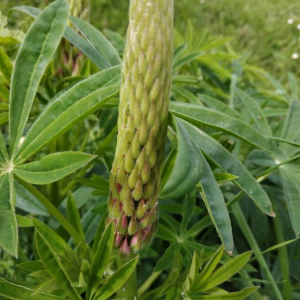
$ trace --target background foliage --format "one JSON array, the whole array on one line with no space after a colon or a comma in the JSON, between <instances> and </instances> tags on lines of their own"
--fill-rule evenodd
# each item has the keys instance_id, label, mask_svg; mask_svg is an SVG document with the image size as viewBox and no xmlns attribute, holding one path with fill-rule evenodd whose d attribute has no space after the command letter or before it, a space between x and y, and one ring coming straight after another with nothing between
<instances>
[{"instance_id":1,"label":"background foliage","mask_svg":"<svg viewBox=\"0 0 300 300\"><path fill-rule=\"evenodd\" d=\"M139 299L224 299L243 299L250 294L249 299L300 299L300 245L297 239L300 232L300 213L299 120L300 112L297 61L290 58L293 53L298 51L297 8L299 4L295 1L285 3L278 1L252 2L249 6L239 1L183 1L176 3L176 25L171 114L167 156L162 180L164 187L160 195L160 224L155 240L140 253L140 262L137 267ZM110 253L112 248L112 224L103 234L108 190L108 177L115 149L119 72L118 63L123 51L128 3L116 1L92 1L91 22L99 29L110 29L105 32L112 43L96 44L103 35L75 19L71 19L77 31L85 33L84 48L73 38L74 48L64 39L60 44L52 61L50 54L40 56L50 62L45 71L38 74L42 79L36 94L24 100L27 104L33 101L28 121L23 122L27 136L16 155L15 181L17 216L19 231L19 259L13 258L1 250L0 273L0 294L7 297L12 290L28 299L33 292L37 300L47 291L46 299L55 299L50 294L63 298L81 299L87 290L98 299L108 299L116 290L122 298L122 285L132 272L137 262L135 258L126 264L118 262L115 253L104 258L102 253ZM7 55L2 53L0 108L1 131L4 136L2 145L8 140L9 95L19 86L28 84L20 66L15 61L16 54L33 18L25 18L24 12L36 16L37 11L22 8L23 13L13 11L9 25L1 21L0 45ZM10 197L12 179L6 175L1 177L0 203ZM14 3L1 2L4 15L15 5L40 5L31 1ZM58 100L71 112L66 115L55 106ZM205 175L191 172L193 165L202 166ZM122 274L120 282L112 284L112 279L119 269ZM2 147L1 167L5 168L5 151ZM25 69L29 72L35 58L34 54ZM12 81L9 81L14 62L16 71ZM19 106L14 101L10 105L11 112ZM50 125L40 133L41 123ZM81 99L88 99L77 106L71 106ZM62 134L56 131L59 126L65 126ZM293 25L286 23L289 18L295 20ZM125 289L135 284L129 280ZM26 290L13 284L25 286L31 290ZM57 33L52 42L59 42ZM60 159L52 155L67 155ZM233 293L221 297L226 291Z\"/></svg>"}]
</instances>

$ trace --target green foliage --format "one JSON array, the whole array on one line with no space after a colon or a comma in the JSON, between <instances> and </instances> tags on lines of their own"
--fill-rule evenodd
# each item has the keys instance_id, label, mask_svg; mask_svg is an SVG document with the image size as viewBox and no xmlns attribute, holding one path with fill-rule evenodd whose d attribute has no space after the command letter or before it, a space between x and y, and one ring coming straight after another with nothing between
<instances>
[{"instance_id":1,"label":"green foliage","mask_svg":"<svg viewBox=\"0 0 300 300\"><path fill-rule=\"evenodd\" d=\"M0 35L0 260L0 299L95 299L100 300L126 297L130 300L136 295L140 300L161 299L246 299L298 299L300 294L299 276L300 258L299 236L300 232L300 179L299 154L300 142L299 125L300 109L297 76L290 72L278 80L233 51L231 38L214 36L205 31L198 32L188 23L184 36L180 34L186 23L178 25L175 38L171 102L169 115L167 153L161 180L162 188L159 195L159 225L154 240L140 252L139 257L122 257L115 249L115 223L105 223L107 215L108 179L115 153L120 82L120 66L125 40L121 34L111 30L103 33L87 22L69 15L67 0L56 0L43 10L26 6L16 7L11 13L22 12L35 18L25 36L16 29L8 29L6 19L1 16ZM272 70L285 69L280 65L270 66L266 59L265 63ZM123 3L111 9L120 12ZM176 4L179 8L186 5L184 1ZM204 9L214 4L200 4ZM116 24L125 20L113 20ZM101 5L109 5L103 0Z\"/></svg>"}]
</instances>

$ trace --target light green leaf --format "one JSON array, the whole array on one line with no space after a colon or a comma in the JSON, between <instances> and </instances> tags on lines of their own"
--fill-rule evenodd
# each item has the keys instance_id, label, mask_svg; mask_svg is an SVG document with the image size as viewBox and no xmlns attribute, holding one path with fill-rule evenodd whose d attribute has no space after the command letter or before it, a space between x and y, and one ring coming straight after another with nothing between
<instances>
[{"instance_id":1,"label":"light green leaf","mask_svg":"<svg viewBox=\"0 0 300 300\"><path fill-rule=\"evenodd\" d=\"M203 230L212 224L211 218L208 216L207 216L203 218L196 223L184 234L184 238L186 239L190 237L194 237L200 233Z\"/></svg>"},{"instance_id":2,"label":"light green leaf","mask_svg":"<svg viewBox=\"0 0 300 300\"><path fill-rule=\"evenodd\" d=\"M59 259L55 252L48 241L43 237L39 231L36 231L35 238L36 247L40 258L45 268L49 274L55 282L57 286L63 290L67 294L70 299L75 300L82 300L82 299L75 289L74 289L70 280Z\"/></svg>"},{"instance_id":3,"label":"light green leaf","mask_svg":"<svg viewBox=\"0 0 300 300\"><path fill-rule=\"evenodd\" d=\"M14 209L15 199L15 193L13 183L13 178L12 173L6 173L0 177L0 238L0 247L4 249L8 253L13 256L17 257L18 253L18 238L17 225L15 213Z\"/></svg>"},{"instance_id":4,"label":"light green leaf","mask_svg":"<svg viewBox=\"0 0 300 300\"><path fill-rule=\"evenodd\" d=\"M85 153L76 152L65 152L50 154L44 157L39 161L17 166L14 167L14 174L15 174L22 179L30 183L37 184L48 184L57 181L62 178L72 173L96 157Z\"/></svg>"},{"instance_id":5,"label":"light green leaf","mask_svg":"<svg viewBox=\"0 0 300 300\"><path fill-rule=\"evenodd\" d=\"M57 96L45 109L34 123L21 146L17 156L16 163L19 163L24 161L38 151L45 145L58 137L70 129L76 124L88 115L92 113L103 105L109 98L118 93L120 84L120 67L117 66L98 73L76 84L71 88Z\"/></svg>"},{"instance_id":6,"label":"light green leaf","mask_svg":"<svg viewBox=\"0 0 300 300\"><path fill-rule=\"evenodd\" d=\"M70 15L70 20L75 26L85 37L92 45L105 59L110 65L111 66L118 65L122 62L118 53L116 50L103 34L97 29L93 26L87 22L81 19L71 16Z\"/></svg>"},{"instance_id":7,"label":"light green leaf","mask_svg":"<svg viewBox=\"0 0 300 300\"><path fill-rule=\"evenodd\" d=\"M201 194L206 207L209 213L211 219L225 248L230 255L234 249L232 232L231 223L229 215L224 199L222 192L219 187L214 177L214 175L207 162L203 157L204 165L204 170L203 175L200 180L202 190Z\"/></svg>"},{"instance_id":8,"label":"light green leaf","mask_svg":"<svg viewBox=\"0 0 300 300\"><path fill-rule=\"evenodd\" d=\"M260 107L256 101L246 93L241 90L237 88L235 89L236 93L244 104L247 110L251 115L260 133L266 136L271 136L272 132L269 126L268 122L263 113Z\"/></svg>"},{"instance_id":9,"label":"light green leaf","mask_svg":"<svg viewBox=\"0 0 300 300\"><path fill-rule=\"evenodd\" d=\"M270 200L266 193L263 189L247 169L243 165L239 160L221 145L214 139L199 129L188 123L184 121L184 124L195 144L204 152L206 156L214 162L218 167L224 171L235 175L239 178L233 181L233 182L243 190L256 204L263 212L269 215L274 216Z\"/></svg>"},{"instance_id":10,"label":"light green leaf","mask_svg":"<svg viewBox=\"0 0 300 300\"><path fill-rule=\"evenodd\" d=\"M201 264L199 256L196 251L195 251L193 255L192 263L189 271L189 275L188 275L191 280L191 282L193 282L198 274L200 267L200 262Z\"/></svg>"},{"instance_id":11,"label":"light green leaf","mask_svg":"<svg viewBox=\"0 0 300 300\"><path fill-rule=\"evenodd\" d=\"M234 300L242 300L246 298L259 288L257 287L248 287L250 288L246 288L238 292L228 293L224 294L212 295L191 296L191 300Z\"/></svg>"},{"instance_id":12,"label":"light green leaf","mask_svg":"<svg viewBox=\"0 0 300 300\"><path fill-rule=\"evenodd\" d=\"M6 79L9 83L10 82L12 70L13 69L12 64L8 56L5 51L1 46L0 49L0 71Z\"/></svg>"},{"instance_id":13,"label":"light green leaf","mask_svg":"<svg viewBox=\"0 0 300 300\"><path fill-rule=\"evenodd\" d=\"M153 272L157 272L162 271L169 267L171 264L173 260L175 252L179 251L180 247L180 246L177 242L170 244L170 245L164 252L164 253L156 264L153 270Z\"/></svg>"},{"instance_id":14,"label":"light green leaf","mask_svg":"<svg viewBox=\"0 0 300 300\"><path fill-rule=\"evenodd\" d=\"M166 198L170 198L174 197L177 198L191 191L196 185L199 181L202 175L203 171L203 163L200 151L194 144L186 129L180 121L176 119L177 137L178 143L176 161L175 159L174 167L168 180L162 189L159 197Z\"/></svg>"},{"instance_id":15,"label":"light green leaf","mask_svg":"<svg viewBox=\"0 0 300 300\"><path fill-rule=\"evenodd\" d=\"M109 261L112 251L114 243L114 225L112 221L106 228L104 232L97 248L96 254L92 263L91 267L91 271L89 276L87 285L86 296L87 300L91 299L97 287L98 286Z\"/></svg>"},{"instance_id":16,"label":"light green leaf","mask_svg":"<svg viewBox=\"0 0 300 300\"><path fill-rule=\"evenodd\" d=\"M285 198L288 208L288 210L292 225L296 236L300 236L300 165L292 163L288 163L283 165L279 167L279 171L283 187Z\"/></svg>"},{"instance_id":17,"label":"light green leaf","mask_svg":"<svg viewBox=\"0 0 300 300\"><path fill-rule=\"evenodd\" d=\"M28 217L19 215L16 215L18 227L32 227L34 226L33 223L32 219Z\"/></svg>"},{"instance_id":18,"label":"light green leaf","mask_svg":"<svg viewBox=\"0 0 300 300\"><path fill-rule=\"evenodd\" d=\"M197 126L204 124L213 127L237 137L251 144L268 152L273 153L279 156L283 156L283 155L279 148L268 139L256 131L251 127L245 123L237 119L231 117L222 113L205 108L201 106L193 105L185 103L180 103L172 102L170 107L170 111L175 115Z\"/></svg>"},{"instance_id":19,"label":"light green leaf","mask_svg":"<svg viewBox=\"0 0 300 300\"><path fill-rule=\"evenodd\" d=\"M214 172L213 174L215 178L215 180L219 183L221 183L236 180L234 179L238 179L238 176L233 175L228 173L224 173Z\"/></svg>"},{"instance_id":20,"label":"light green leaf","mask_svg":"<svg viewBox=\"0 0 300 300\"><path fill-rule=\"evenodd\" d=\"M121 288L126 281L133 272L136 266L139 257L137 256L125 264L112 275L101 287L94 298L94 300L106 300L120 288Z\"/></svg>"},{"instance_id":21,"label":"light green leaf","mask_svg":"<svg viewBox=\"0 0 300 300\"><path fill-rule=\"evenodd\" d=\"M228 280L240 270L242 269L244 265L248 262L252 254L252 250L244 253L237 256L225 264L215 271L205 280L202 279L197 286L193 292L202 292L210 289Z\"/></svg>"},{"instance_id":22,"label":"light green leaf","mask_svg":"<svg viewBox=\"0 0 300 300\"><path fill-rule=\"evenodd\" d=\"M66 26L69 14L68 9L68 4L66 0L57 0L49 5L39 16L32 25L27 33L17 56L11 81L10 104L10 152L12 157L14 157L17 149L17 147L27 121L36 92L42 76L48 64L56 50L59 44Z\"/></svg>"},{"instance_id":23,"label":"light green leaf","mask_svg":"<svg viewBox=\"0 0 300 300\"><path fill-rule=\"evenodd\" d=\"M82 237L82 241L83 241L85 240L85 236L81 221L81 220L78 208L77 207L75 199L72 193L69 193L68 197L67 206L67 211L68 219L70 223L74 228L80 235Z\"/></svg>"},{"instance_id":24,"label":"light green leaf","mask_svg":"<svg viewBox=\"0 0 300 300\"><path fill-rule=\"evenodd\" d=\"M50 294L42 293L36 295L32 295L34 292L34 290L9 282L1 278L0 279L0 295L9 299L20 300L62 300L66 299L56 296Z\"/></svg>"}]
</instances>

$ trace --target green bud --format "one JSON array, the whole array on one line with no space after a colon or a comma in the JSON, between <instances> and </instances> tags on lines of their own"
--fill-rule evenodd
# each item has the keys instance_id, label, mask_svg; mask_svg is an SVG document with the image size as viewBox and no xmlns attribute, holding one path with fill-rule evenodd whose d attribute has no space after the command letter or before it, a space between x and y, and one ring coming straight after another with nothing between
<instances>
[{"instance_id":1,"label":"green bud","mask_svg":"<svg viewBox=\"0 0 300 300\"><path fill-rule=\"evenodd\" d=\"M173 45L173 0L149 0L145 1L130 0L130 22L128 27L126 44L123 57L122 80L120 94L118 125L118 135L116 153L110 177L109 219L113 219L116 214L117 218L116 245L122 252L127 254L131 251L135 252L150 241L156 230L157 218L158 195L164 156L164 150L167 131L169 100L171 80Z\"/></svg>"}]
</instances>

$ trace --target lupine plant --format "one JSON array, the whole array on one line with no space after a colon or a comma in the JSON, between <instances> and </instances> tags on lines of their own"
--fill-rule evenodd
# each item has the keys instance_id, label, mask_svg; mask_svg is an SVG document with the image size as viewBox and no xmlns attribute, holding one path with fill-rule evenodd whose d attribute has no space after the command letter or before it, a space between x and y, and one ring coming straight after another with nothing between
<instances>
[{"instance_id":1,"label":"lupine plant","mask_svg":"<svg viewBox=\"0 0 300 300\"><path fill-rule=\"evenodd\" d=\"M290 73L288 82L281 83L259 68L248 64L231 49L227 38L219 39L196 33L190 23L184 36L173 28L173 0L130 0L129 25L126 38L113 31L107 31L107 37L89 23L82 13L90 6L86 1L55 0L43 10L34 7L17 6L10 13L21 12L35 18L22 40L16 56L3 44L0 49L0 109L1 113L0 158L0 298L21 300L90 299L168 299L202 300L209 299L297 299L299 292L300 247L297 239L300 233L299 152L300 143L299 122L300 108L296 77Z\"/></svg>"}]
</instances>

